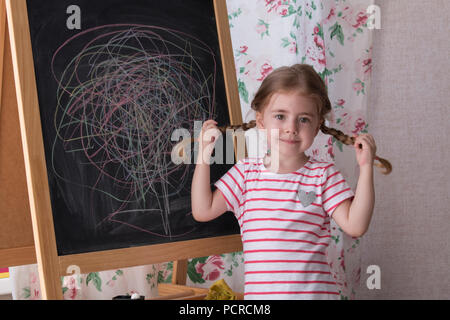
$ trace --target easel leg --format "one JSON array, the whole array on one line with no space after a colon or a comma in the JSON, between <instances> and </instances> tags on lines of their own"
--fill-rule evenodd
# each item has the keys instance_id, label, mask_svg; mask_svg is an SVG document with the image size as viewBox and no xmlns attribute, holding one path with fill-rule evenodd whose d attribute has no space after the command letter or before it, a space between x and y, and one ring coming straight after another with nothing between
<instances>
[{"instance_id":1,"label":"easel leg","mask_svg":"<svg viewBox=\"0 0 450 320\"><path fill-rule=\"evenodd\" d=\"M187 273L187 259L183 260L174 261L173 266L172 280L172 284L185 285L186 285Z\"/></svg>"},{"instance_id":2,"label":"easel leg","mask_svg":"<svg viewBox=\"0 0 450 320\"><path fill-rule=\"evenodd\" d=\"M42 300L63 300L59 265L59 259L57 250L48 182L42 134L39 130L41 126L37 93L34 71L31 41L27 11L26 0L2 0L2 5L6 3L6 19L12 58L18 110L27 184L36 256L38 266Z\"/></svg>"}]
</instances>

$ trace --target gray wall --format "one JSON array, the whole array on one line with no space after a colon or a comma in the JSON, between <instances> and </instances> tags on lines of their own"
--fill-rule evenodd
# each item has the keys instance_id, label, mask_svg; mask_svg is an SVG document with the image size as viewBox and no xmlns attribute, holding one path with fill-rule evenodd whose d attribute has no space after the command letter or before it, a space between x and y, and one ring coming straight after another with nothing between
<instances>
[{"instance_id":1,"label":"gray wall","mask_svg":"<svg viewBox=\"0 0 450 320\"><path fill-rule=\"evenodd\" d=\"M374 2L381 8L381 30L374 30L373 56L374 64L372 83L368 104L368 115L369 131L377 141L377 154L389 160L393 166L393 172L387 177L375 172L376 200L374 214L369 231L363 236L361 246L362 271L361 276L361 287L357 293L357 299L450 299L450 164L450 93L450 39L450 1L446 0L379 0ZM381 270L381 290L368 290L365 281L369 276L366 271L368 265L378 265Z\"/></svg>"}]
</instances>

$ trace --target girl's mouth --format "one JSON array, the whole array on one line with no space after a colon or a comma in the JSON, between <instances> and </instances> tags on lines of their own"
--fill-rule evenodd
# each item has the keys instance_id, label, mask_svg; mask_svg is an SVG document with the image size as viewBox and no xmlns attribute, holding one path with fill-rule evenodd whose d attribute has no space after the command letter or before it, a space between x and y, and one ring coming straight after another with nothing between
<instances>
[{"instance_id":1,"label":"girl's mouth","mask_svg":"<svg viewBox=\"0 0 450 320\"><path fill-rule=\"evenodd\" d=\"M288 140L280 139L280 141L281 141L288 144L297 144L301 142L297 140Z\"/></svg>"}]
</instances>

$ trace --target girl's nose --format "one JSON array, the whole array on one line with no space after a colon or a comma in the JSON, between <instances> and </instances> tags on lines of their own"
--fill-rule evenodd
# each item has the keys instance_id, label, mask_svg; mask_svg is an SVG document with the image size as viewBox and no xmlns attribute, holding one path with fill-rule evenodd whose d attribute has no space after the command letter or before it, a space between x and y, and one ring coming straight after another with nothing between
<instances>
[{"instance_id":1,"label":"girl's nose","mask_svg":"<svg viewBox=\"0 0 450 320\"><path fill-rule=\"evenodd\" d=\"M298 134L298 129L297 124L293 123L291 123L287 125L285 129L285 132L291 134L295 135Z\"/></svg>"},{"instance_id":2,"label":"girl's nose","mask_svg":"<svg viewBox=\"0 0 450 320\"><path fill-rule=\"evenodd\" d=\"M294 130L287 129L286 132L287 133L295 135L298 133L296 132L298 131Z\"/></svg>"}]
</instances>

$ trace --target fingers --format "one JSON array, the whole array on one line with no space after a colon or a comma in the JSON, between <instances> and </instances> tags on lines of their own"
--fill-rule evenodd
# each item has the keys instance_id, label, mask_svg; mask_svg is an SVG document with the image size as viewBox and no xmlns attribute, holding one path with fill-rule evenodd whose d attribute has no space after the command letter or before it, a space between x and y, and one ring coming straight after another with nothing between
<instances>
[{"instance_id":1,"label":"fingers","mask_svg":"<svg viewBox=\"0 0 450 320\"><path fill-rule=\"evenodd\" d=\"M355 142L354 147L357 148L358 148L359 144L362 144L363 148L365 147L369 147L376 151L376 145L375 140L372 135L368 134L362 134L358 136L359 135L354 134L353 137L355 138Z\"/></svg>"},{"instance_id":2,"label":"fingers","mask_svg":"<svg viewBox=\"0 0 450 320\"><path fill-rule=\"evenodd\" d=\"M211 126L219 124L214 120L210 119L208 120L206 120L203 124L202 128L210 127Z\"/></svg>"},{"instance_id":3,"label":"fingers","mask_svg":"<svg viewBox=\"0 0 450 320\"><path fill-rule=\"evenodd\" d=\"M210 129L218 129L217 126L218 123L214 120L210 120L212 119L205 121L202 127L202 129L203 133L204 133Z\"/></svg>"},{"instance_id":4,"label":"fingers","mask_svg":"<svg viewBox=\"0 0 450 320\"><path fill-rule=\"evenodd\" d=\"M211 119L204 122L202 128L200 138L202 138L204 143L205 142L212 142L216 140L216 139L220 134L220 132L217 126L217 121Z\"/></svg>"}]
</instances>

